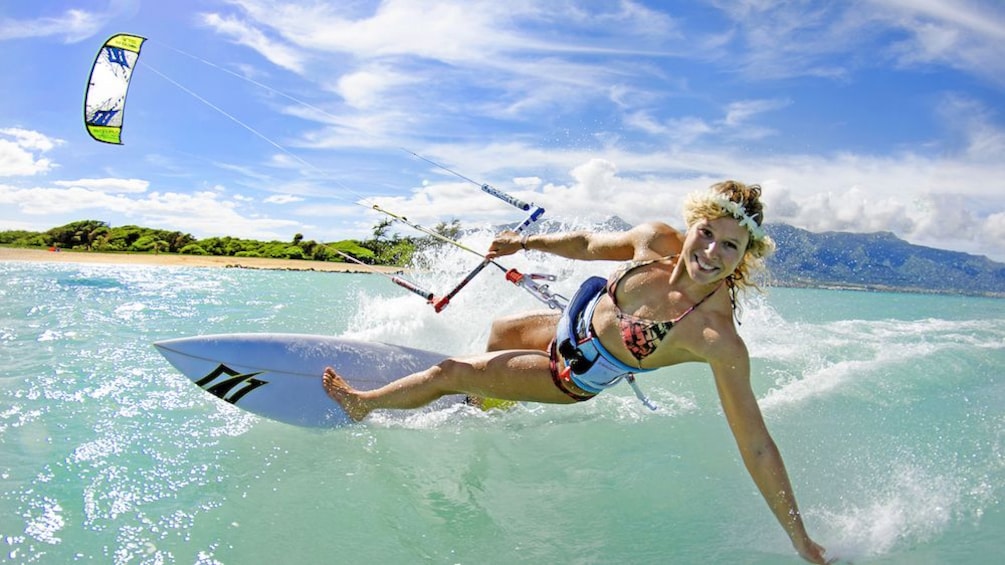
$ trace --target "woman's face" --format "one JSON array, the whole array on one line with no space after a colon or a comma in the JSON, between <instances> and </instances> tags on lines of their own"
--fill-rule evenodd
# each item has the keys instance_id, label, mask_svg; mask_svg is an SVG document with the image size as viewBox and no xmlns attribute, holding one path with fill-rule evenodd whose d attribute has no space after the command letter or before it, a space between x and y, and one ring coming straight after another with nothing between
<instances>
[{"instance_id":1,"label":"woman's face","mask_svg":"<svg viewBox=\"0 0 1005 565\"><path fill-rule=\"evenodd\" d=\"M697 282L706 284L717 282L731 275L742 262L749 242L749 232L733 217L727 216L711 220L703 219L698 221L688 231L682 251L684 255L689 275Z\"/></svg>"}]
</instances>

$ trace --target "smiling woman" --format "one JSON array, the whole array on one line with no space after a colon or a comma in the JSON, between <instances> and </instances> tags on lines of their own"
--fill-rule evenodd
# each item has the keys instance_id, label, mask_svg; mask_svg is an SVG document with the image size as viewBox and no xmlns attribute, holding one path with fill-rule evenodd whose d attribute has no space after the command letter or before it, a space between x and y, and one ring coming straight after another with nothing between
<instances>
[{"instance_id":1,"label":"smiling woman","mask_svg":"<svg viewBox=\"0 0 1005 565\"><path fill-rule=\"evenodd\" d=\"M807 535L781 456L767 429L751 387L749 354L735 324L735 289L748 285L747 275L774 247L761 227L763 216L759 187L728 180L688 199L685 210L688 229L684 235L662 222L650 222L621 233L578 232L527 237L506 231L493 240L488 258L511 254L523 249L542 251L573 259L630 261L606 280L592 276L581 287L562 314L537 313L499 321L494 326L487 353L470 357L448 359L374 390L355 390L340 377L337 368L327 368L322 379L326 390L353 420L363 420L373 409L417 409L450 393L507 400L565 404L587 401L625 379L649 408L656 409L635 384L635 374L687 362L700 362L709 364L723 409L748 471L797 551L810 562L825 563L824 550Z\"/></svg>"},{"instance_id":2,"label":"smiling woman","mask_svg":"<svg viewBox=\"0 0 1005 565\"><path fill-rule=\"evenodd\" d=\"M685 221L689 227L707 218L713 218L724 212L738 221L749 232L749 240L742 260L730 276L733 287L743 288L750 285L751 275L765 269L764 260L774 252L775 244L761 226L764 219L763 205L760 198L762 189L756 185L746 186L730 181L713 186L712 191L691 193L684 206ZM724 195L724 193L738 193L740 200L736 201ZM739 247L739 242L732 243Z\"/></svg>"}]
</instances>

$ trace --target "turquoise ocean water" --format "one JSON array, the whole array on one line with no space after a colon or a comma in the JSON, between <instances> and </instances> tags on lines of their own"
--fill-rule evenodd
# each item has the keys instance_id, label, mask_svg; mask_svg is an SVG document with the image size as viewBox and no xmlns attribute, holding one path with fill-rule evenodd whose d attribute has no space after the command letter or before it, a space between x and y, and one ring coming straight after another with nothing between
<instances>
[{"instance_id":1,"label":"turquoise ocean water","mask_svg":"<svg viewBox=\"0 0 1005 565\"><path fill-rule=\"evenodd\" d=\"M12 563L490 563L686 563L800 563L744 470L722 416L707 367L688 364L639 379L662 409L652 414L620 387L590 403L568 407L526 405L505 413L459 408L405 417L383 414L364 426L324 431L296 428L248 415L202 392L173 370L150 345L154 340L198 334L232 332L296 332L344 335L457 353L478 351L486 339L490 316L537 307L532 299L487 270L440 315L381 276L349 274L0 262L0 561ZM810 532L833 552L862 564L980 564L1000 562L1005 546L1005 300L812 290L772 289L746 306L741 328L753 356L755 390L785 459ZM423 272L419 282L440 291L472 267L471 260L440 260L445 269ZM568 293L591 267L559 264L557 289Z\"/></svg>"}]
</instances>

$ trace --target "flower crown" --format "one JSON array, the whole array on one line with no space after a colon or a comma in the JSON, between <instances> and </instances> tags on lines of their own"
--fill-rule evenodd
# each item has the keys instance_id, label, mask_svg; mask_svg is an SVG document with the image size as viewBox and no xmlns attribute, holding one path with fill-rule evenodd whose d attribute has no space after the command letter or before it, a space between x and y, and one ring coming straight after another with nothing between
<instances>
[{"instance_id":1,"label":"flower crown","mask_svg":"<svg viewBox=\"0 0 1005 565\"><path fill-rule=\"evenodd\" d=\"M742 204L729 199L718 193L707 192L705 193L695 193L690 196L689 200L694 203L712 204L718 207L724 211L730 216L738 220L739 224L747 230L750 235L752 240L757 241L763 240L767 237L767 233L756 221L753 217L748 214Z\"/></svg>"}]
</instances>

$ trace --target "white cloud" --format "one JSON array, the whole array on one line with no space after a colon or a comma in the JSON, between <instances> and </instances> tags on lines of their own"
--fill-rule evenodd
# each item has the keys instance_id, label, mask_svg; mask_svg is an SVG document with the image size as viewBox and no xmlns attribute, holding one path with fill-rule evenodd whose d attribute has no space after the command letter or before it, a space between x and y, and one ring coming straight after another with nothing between
<instances>
[{"instance_id":1,"label":"white cloud","mask_svg":"<svg viewBox=\"0 0 1005 565\"><path fill-rule=\"evenodd\" d=\"M624 45L660 45L668 37L681 37L676 23L663 13L629 1L601 5L597 10L585 10L573 3L518 0L502 3L491 0L442 0L435 2L416 2L412 0L384 0L375 5L279 2L271 0L233 0L250 20L274 29L289 41L308 49L346 53L362 59L412 56L453 63L482 62L514 52L553 52L576 53L599 52L632 54L641 51ZM563 22L563 27L552 26L553 33L545 35L529 33L525 24ZM593 32L588 34L573 30L566 37L560 34L564 26ZM631 36L636 40L629 44L618 39Z\"/></svg>"},{"instance_id":2,"label":"white cloud","mask_svg":"<svg viewBox=\"0 0 1005 565\"><path fill-rule=\"evenodd\" d=\"M43 187L21 188L3 185L0 189L0 203L16 208L19 213L29 215L41 215L79 212L83 210L108 210L118 212L129 212L133 207L133 201L126 197L95 191L80 187L56 188Z\"/></svg>"},{"instance_id":3,"label":"white cloud","mask_svg":"<svg viewBox=\"0 0 1005 565\"><path fill-rule=\"evenodd\" d=\"M141 193L146 191L150 183L146 180L136 179L103 178L101 179L83 179L68 181L53 181L54 185L66 188L79 188L97 192L113 194L114 193Z\"/></svg>"},{"instance_id":4,"label":"white cloud","mask_svg":"<svg viewBox=\"0 0 1005 565\"><path fill-rule=\"evenodd\" d=\"M488 147L436 147L436 159L475 178L505 178L499 163L522 163L520 170L557 171L530 184L515 178L496 184L500 189L547 208L547 218L570 221L602 219L614 214L632 223L660 219L678 227L684 226L679 206L687 193L728 177L763 184L767 221L788 223L811 231L892 232L913 243L986 255L1005 261L1004 198L1000 184L989 180L1003 177L1002 164L975 162L966 155L930 157L909 153L894 156L778 154L753 158L741 151L718 148L712 151L629 153L614 151L546 151L530 146L513 143ZM384 207L427 226L443 219L447 211L467 223L495 224L519 220L520 212L481 195L470 183L432 183L414 190L411 196L380 200Z\"/></svg>"},{"instance_id":5,"label":"white cloud","mask_svg":"<svg viewBox=\"0 0 1005 565\"><path fill-rule=\"evenodd\" d=\"M20 128L4 128L0 130L0 136L12 137L18 146L31 151L46 152L51 150L57 146L63 144L63 140L47 136L39 132Z\"/></svg>"},{"instance_id":6,"label":"white cloud","mask_svg":"<svg viewBox=\"0 0 1005 565\"><path fill-rule=\"evenodd\" d=\"M738 65L750 76L758 80L800 76L812 76L846 79L859 68L882 65L894 61L903 66L940 65L974 74L999 85L1005 84L1005 23L998 3L967 0L866 0L859 2L717 2L718 7L733 21L737 33L730 39L743 43L743 55L736 59ZM734 52L724 49L720 53L723 58L736 57ZM870 57L860 57L862 51L870 51Z\"/></svg>"},{"instance_id":7,"label":"white cloud","mask_svg":"<svg viewBox=\"0 0 1005 565\"><path fill-rule=\"evenodd\" d=\"M981 102L961 93L950 93L943 96L938 111L938 115L947 131L956 137L957 143L963 148L967 159L979 162L1000 163L1005 156L1005 132L994 123L995 115L1001 109L989 109Z\"/></svg>"},{"instance_id":8,"label":"white cloud","mask_svg":"<svg viewBox=\"0 0 1005 565\"><path fill-rule=\"evenodd\" d=\"M296 196L290 195L275 195L264 198L264 202L272 204L280 204L280 205L293 203L300 202L304 200L304 198Z\"/></svg>"},{"instance_id":9,"label":"white cloud","mask_svg":"<svg viewBox=\"0 0 1005 565\"><path fill-rule=\"evenodd\" d=\"M590 161L573 169L570 173L573 178L582 189L585 197L593 201L605 201L616 197L614 182L616 178L617 168L615 164L603 159L591 159Z\"/></svg>"},{"instance_id":10,"label":"white cloud","mask_svg":"<svg viewBox=\"0 0 1005 565\"><path fill-rule=\"evenodd\" d=\"M724 121L725 125L732 127L742 126L750 120L753 116L782 108L791 104L791 101L773 99L775 100L745 100L734 102L729 104Z\"/></svg>"},{"instance_id":11,"label":"white cloud","mask_svg":"<svg viewBox=\"0 0 1005 565\"><path fill-rule=\"evenodd\" d=\"M386 143L385 136L424 133L435 118L463 121L464 116L527 120L537 112L548 112L630 92L641 101L652 96L632 83L657 72L631 55L665 56L667 41L682 39L675 23L666 16L633 2L619 2L588 11L572 4L519 1L501 3L488 0L422 2L386 0L373 7L363 5L236 0L237 14L206 14L203 21L221 33L338 94L344 103L337 108L289 108L288 113L327 124L326 129L305 135L307 146L339 148L360 138L366 144ZM295 65L276 55L295 45L303 60ZM620 65L611 66L598 61L597 56L622 57ZM536 33L537 25L547 25L554 33ZM477 84L478 96L468 90Z\"/></svg>"},{"instance_id":12,"label":"white cloud","mask_svg":"<svg viewBox=\"0 0 1005 565\"><path fill-rule=\"evenodd\" d=\"M908 34L907 38L892 45L891 52L902 64L909 65L936 63L979 75L1000 85L1005 84L1005 22L999 7L974 1L944 0L871 0L879 9L875 11L875 16L887 23L898 27Z\"/></svg>"},{"instance_id":13,"label":"white cloud","mask_svg":"<svg viewBox=\"0 0 1005 565\"><path fill-rule=\"evenodd\" d=\"M0 130L0 177L29 176L48 172L54 168L55 164L48 158L40 157L40 153L46 152L63 143L60 139L50 137L38 132L19 128L5 128Z\"/></svg>"},{"instance_id":14,"label":"white cloud","mask_svg":"<svg viewBox=\"0 0 1005 565\"><path fill-rule=\"evenodd\" d=\"M47 187L20 188L8 185L0 185L0 203L6 212L15 211L20 219L14 220L7 218L0 221L8 229L16 225L33 225L25 216L52 217L74 217L84 213L104 217L114 215L145 226L213 235L229 235L252 238L287 238L290 232L300 229L301 224L293 220L264 217L255 217L253 213L243 213L239 199L227 200L217 191L205 191L188 194L172 192L156 192L140 194L136 191L107 190L115 185L128 186L137 181L126 180L116 184L113 179L102 179L101 183L75 182L58 183L59 188ZM49 229L49 225L32 229Z\"/></svg>"},{"instance_id":15,"label":"white cloud","mask_svg":"<svg viewBox=\"0 0 1005 565\"><path fill-rule=\"evenodd\" d=\"M990 215L985 221L985 228L986 232L994 241L1005 242L1005 212L999 212Z\"/></svg>"},{"instance_id":16,"label":"white cloud","mask_svg":"<svg viewBox=\"0 0 1005 565\"><path fill-rule=\"evenodd\" d=\"M285 239L290 236L286 231L299 229L300 223L292 220L263 217L253 217L240 211L239 203L221 199L218 192L201 192L190 194L168 192L150 194L148 198L134 202L136 209L135 213L146 226L170 226L170 229L176 229L203 234L230 235L241 237L270 239L277 238Z\"/></svg>"},{"instance_id":17,"label":"white cloud","mask_svg":"<svg viewBox=\"0 0 1005 565\"><path fill-rule=\"evenodd\" d=\"M336 7L320 3L305 5L283 2L243 0L236 3L259 25L271 27L284 36L286 40L305 48L351 53L363 58L406 54L440 60L465 60L484 52L486 46L504 41L498 29L492 29L492 23L512 9L519 11L520 3L474 2L461 3L449 2L423 3L388 0L380 3L372 15L354 20L344 14L358 7ZM480 49L471 48L480 44Z\"/></svg>"},{"instance_id":18,"label":"white cloud","mask_svg":"<svg viewBox=\"0 0 1005 565\"><path fill-rule=\"evenodd\" d=\"M248 23L233 17L227 17L219 14L211 13L202 15L202 23L234 41L235 43L246 46L256 51L271 62L283 68L299 73L304 71L306 52L277 40L271 39L259 29Z\"/></svg>"},{"instance_id":19,"label":"white cloud","mask_svg":"<svg viewBox=\"0 0 1005 565\"><path fill-rule=\"evenodd\" d=\"M701 138L717 131L714 127L701 118L693 117L683 117L669 120L664 128L664 132L673 143L680 145L688 145ZM658 133L657 129L654 133Z\"/></svg>"},{"instance_id":20,"label":"white cloud","mask_svg":"<svg viewBox=\"0 0 1005 565\"><path fill-rule=\"evenodd\" d=\"M31 152L26 150L16 143L0 138L0 177L23 176L29 176L47 172L53 168L54 164L48 158L38 158Z\"/></svg>"},{"instance_id":21,"label":"white cloud","mask_svg":"<svg viewBox=\"0 0 1005 565\"><path fill-rule=\"evenodd\" d=\"M420 78L395 71L383 65L374 65L364 69L343 75L338 81L337 90L349 106L359 109L366 109L378 106L381 102L383 93L389 89L420 82Z\"/></svg>"},{"instance_id":22,"label":"white cloud","mask_svg":"<svg viewBox=\"0 0 1005 565\"><path fill-rule=\"evenodd\" d=\"M0 41L12 39L19 39L56 36L61 37L67 43L74 43L89 38L97 32L105 16L83 10L71 9L57 16L18 20L9 18L0 18Z\"/></svg>"},{"instance_id":23,"label":"white cloud","mask_svg":"<svg viewBox=\"0 0 1005 565\"><path fill-rule=\"evenodd\" d=\"M791 104L789 100L773 99L743 100L728 103L722 110L723 116L718 119L709 120L695 116L679 115L661 121L653 116L654 111L646 110L630 111L625 114L624 126L664 140L676 146L690 145L702 139L712 137L748 140L761 139L778 134L776 130L753 123L759 115L783 108Z\"/></svg>"}]
</instances>

